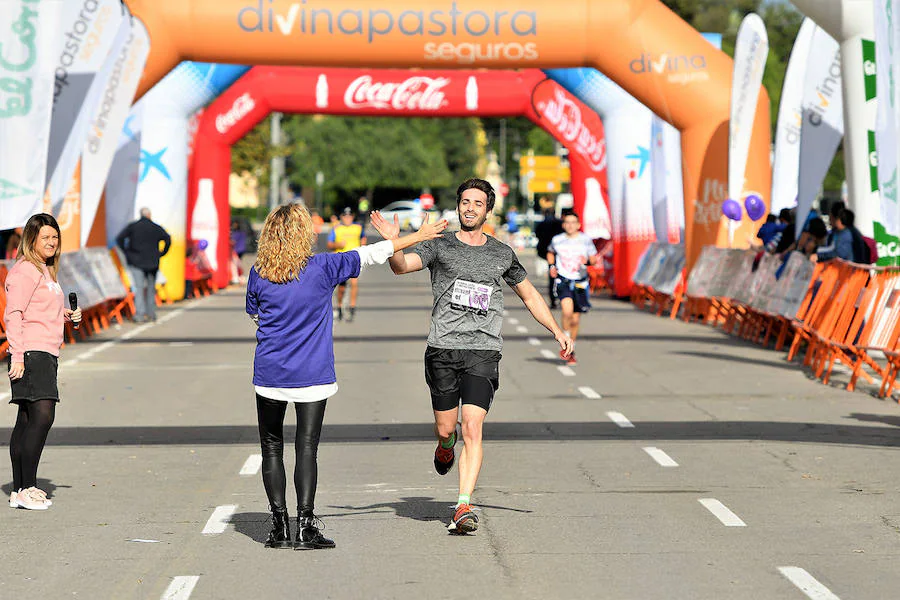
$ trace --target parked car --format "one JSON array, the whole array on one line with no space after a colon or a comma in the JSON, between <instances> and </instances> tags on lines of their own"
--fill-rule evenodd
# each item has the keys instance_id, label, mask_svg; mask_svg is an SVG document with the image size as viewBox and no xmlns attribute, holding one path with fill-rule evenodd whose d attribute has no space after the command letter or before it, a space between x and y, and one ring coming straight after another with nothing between
<instances>
[{"instance_id":1,"label":"parked car","mask_svg":"<svg viewBox=\"0 0 900 600\"><path fill-rule=\"evenodd\" d=\"M402 230L408 230L413 231L421 227L424 218L425 212L422 208L420 203L413 200L401 200L390 203L380 210L381 213L387 221L392 222L395 216L397 217Z\"/></svg>"}]
</instances>

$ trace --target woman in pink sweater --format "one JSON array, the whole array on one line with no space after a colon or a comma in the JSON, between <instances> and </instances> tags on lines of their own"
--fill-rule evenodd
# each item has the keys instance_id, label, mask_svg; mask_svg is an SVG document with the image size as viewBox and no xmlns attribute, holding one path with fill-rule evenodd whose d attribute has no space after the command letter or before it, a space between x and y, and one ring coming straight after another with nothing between
<instances>
[{"instance_id":1,"label":"woman in pink sweater","mask_svg":"<svg viewBox=\"0 0 900 600\"><path fill-rule=\"evenodd\" d=\"M10 403L19 405L17 419L10 442L14 489L10 496L10 507L45 511L52 503L37 486L37 468L44 445L55 414L55 406L59 399L57 376L59 351L62 344L65 321L81 322L81 309L69 310L64 307L64 294L57 281L61 242L59 225L50 214L36 214L29 219L24 229L17 262L8 273L5 285L7 305L3 316L9 345L8 369L12 392Z\"/></svg>"}]
</instances>

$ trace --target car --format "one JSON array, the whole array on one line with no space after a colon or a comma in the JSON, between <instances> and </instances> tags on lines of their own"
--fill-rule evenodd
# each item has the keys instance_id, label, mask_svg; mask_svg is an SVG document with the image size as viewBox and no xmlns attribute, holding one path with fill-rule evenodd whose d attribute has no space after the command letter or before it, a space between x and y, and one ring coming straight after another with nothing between
<instances>
[{"instance_id":1,"label":"car","mask_svg":"<svg viewBox=\"0 0 900 600\"><path fill-rule=\"evenodd\" d=\"M401 230L405 230L414 231L419 229L423 221L425 213L419 202L412 200L398 200L390 203L380 210L383 217L389 222L393 222L395 215L398 219Z\"/></svg>"}]
</instances>

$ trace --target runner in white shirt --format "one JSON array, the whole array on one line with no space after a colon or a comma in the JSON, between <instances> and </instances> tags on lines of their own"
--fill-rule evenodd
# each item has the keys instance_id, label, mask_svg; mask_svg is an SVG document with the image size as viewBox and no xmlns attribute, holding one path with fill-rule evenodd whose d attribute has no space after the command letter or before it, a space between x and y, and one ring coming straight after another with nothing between
<instances>
[{"instance_id":1,"label":"runner in white shirt","mask_svg":"<svg viewBox=\"0 0 900 600\"><path fill-rule=\"evenodd\" d=\"M595 264L598 258L597 250L591 238L580 230L580 219L574 211L565 210L562 216L564 233L555 236L552 240L546 257L550 267L550 276L556 280L556 290L562 310L562 326L574 342L578 335L581 313L586 313L590 308L590 291L587 266ZM568 365L577 365L574 351L568 357L561 355Z\"/></svg>"}]
</instances>

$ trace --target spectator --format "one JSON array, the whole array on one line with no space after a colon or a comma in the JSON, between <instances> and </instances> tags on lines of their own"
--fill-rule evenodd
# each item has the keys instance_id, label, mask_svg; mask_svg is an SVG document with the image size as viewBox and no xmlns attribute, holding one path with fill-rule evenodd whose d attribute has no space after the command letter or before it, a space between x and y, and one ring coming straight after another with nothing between
<instances>
[{"instance_id":1,"label":"spectator","mask_svg":"<svg viewBox=\"0 0 900 600\"><path fill-rule=\"evenodd\" d=\"M858 254L854 255L854 236L852 230L844 223L848 219L852 227L853 219L852 211L842 210L840 214L831 216L832 226L832 231L830 235L830 242L828 246L821 248L817 251L817 256L819 261L830 260L836 258L840 258L847 261L855 262Z\"/></svg>"},{"instance_id":2,"label":"spectator","mask_svg":"<svg viewBox=\"0 0 900 600\"><path fill-rule=\"evenodd\" d=\"M793 224L794 220L792 210L785 208L780 211L775 233L766 246L766 250L771 253L782 254L791 248L796 238Z\"/></svg>"},{"instance_id":3,"label":"spectator","mask_svg":"<svg viewBox=\"0 0 900 600\"><path fill-rule=\"evenodd\" d=\"M763 246L766 246L779 231L778 222L778 218L773 214L769 214L766 219L766 223L761 226L757 234L757 238L761 241Z\"/></svg>"},{"instance_id":4,"label":"spectator","mask_svg":"<svg viewBox=\"0 0 900 600\"><path fill-rule=\"evenodd\" d=\"M119 234L116 239L118 245L125 253L135 299L135 322L156 320L155 286L160 257L167 253L171 244L171 238L163 228L151 220L151 211L145 207L140 210L140 219L127 225ZM160 251L160 241L165 245Z\"/></svg>"},{"instance_id":5,"label":"spectator","mask_svg":"<svg viewBox=\"0 0 900 600\"><path fill-rule=\"evenodd\" d=\"M17 258L19 251L19 247L22 238L18 231L14 231L10 236L7 241L5 256L5 260L12 260Z\"/></svg>"},{"instance_id":6,"label":"spectator","mask_svg":"<svg viewBox=\"0 0 900 600\"><path fill-rule=\"evenodd\" d=\"M247 251L247 236L246 232L242 230L238 221L231 221L231 229L230 236L234 251L241 260L243 256Z\"/></svg>"},{"instance_id":7,"label":"spectator","mask_svg":"<svg viewBox=\"0 0 900 600\"><path fill-rule=\"evenodd\" d=\"M511 205L506 215L507 231L511 239L519 231L518 216L517 209L515 205Z\"/></svg>"},{"instance_id":8,"label":"spectator","mask_svg":"<svg viewBox=\"0 0 900 600\"><path fill-rule=\"evenodd\" d=\"M535 227L535 234L537 238L537 256L539 261L547 262L546 258L549 247L552 240L556 235L563 233L562 221L556 216L552 207L545 208L543 215L543 220L538 223ZM555 291L555 280L549 273L548 267L548 281L547 285L548 303L551 308L556 308L558 303Z\"/></svg>"},{"instance_id":9,"label":"spectator","mask_svg":"<svg viewBox=\"0 0 900 600\"><path fill-rule=\"evenodd\" d=\"M815 255L818 248L826 242L828 234L827 228L823 220L819 217L815 217L808 222L807 230L802 233L798 242L798 250L806 256L811 257Z\"/></svg>"}]
</instances>

